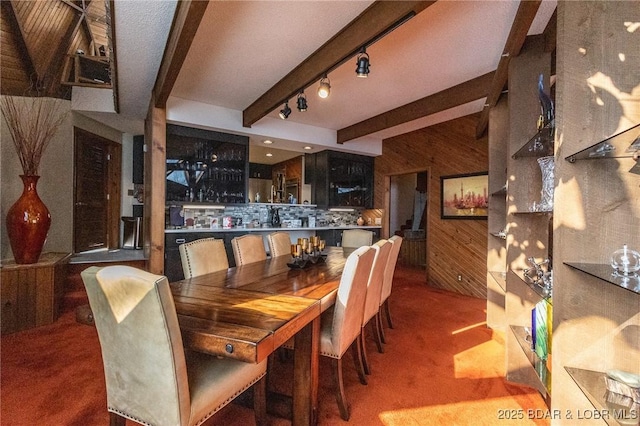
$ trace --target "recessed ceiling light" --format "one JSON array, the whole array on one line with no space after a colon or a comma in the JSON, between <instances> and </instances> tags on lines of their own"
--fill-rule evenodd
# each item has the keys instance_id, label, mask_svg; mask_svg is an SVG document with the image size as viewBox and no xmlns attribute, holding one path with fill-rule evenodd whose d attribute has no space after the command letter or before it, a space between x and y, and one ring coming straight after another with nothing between
<instances>
[{"instance_id":1,"label":"recessed ceiling light","mask_svg":"<svg viewBox=\"0 0 640 426\"><path fill-rule=\"evenodd\" d=\"M264 140L263 143L266 144L271 144L274 143L270 140Z\"/></svg>"},{"instance_id":2,"label":"recessed ceiling light","mask_svg":"<svg viewBox=\"0 0 640 426\"><path fill-rule=\"evenodd\" d=\"M271 153L266 153L267 158L268 157L272 157L274 155Z\"/></svg>"},{"instance_id":3,"label":"recessed ceiling light","mask_svg":"<svg viewBox=\"0 0 640 426\"><path fill-rule=\"evenodd\" d=\"M306 150L310 150L313 148L310 146L305 146L304 149Z\"/></svg>"}]
</instances>

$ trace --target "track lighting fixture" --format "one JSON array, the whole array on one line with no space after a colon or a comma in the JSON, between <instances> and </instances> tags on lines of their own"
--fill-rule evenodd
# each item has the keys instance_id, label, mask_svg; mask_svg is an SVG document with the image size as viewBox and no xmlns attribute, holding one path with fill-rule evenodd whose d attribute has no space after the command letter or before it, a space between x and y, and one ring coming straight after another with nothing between
<instances>
[{"instance_id":1,"label":"track lighting fixture","mask_svg":"<svg viewBox=\"0 0 640 426\"><path fill-rule=\"evenodd\" d=\"M288 100L287 103L286 101L282 110L280 110L279 115L281 119L286 120L291 113L291 110L288 105Z\"/></svg>"},{"instance_id":2,"label":"track lighting fixture","mask_svg":"<svg viewBox=\"0 0 640 426\"><path fill-rule=\"evenodd\" d=\"M306 97L303 90L298 94L297 101L297 109L301 112L303 112L307 110L307 102Z\"/></svg>"},{"instance_id":3,"label":"track lighting fixture","mask_svg":"<svg viewBox=\"0 0 640 426\"><path fill-rule=\"evenodd\" d=\"M326 73L324 75L320 81L319 86L317 92L319 97L323 98L327 98L329 96L330 92L330 82Z\"/></svg>"},{"instance_id":4,"label":"track lighting fixture","mask_svg":"<svg viewBox=\"0 0 640 426\"><path fill-rule=\"evenodd\" d=\"M370 67L369 56L366 52L366 48L363 46L359 54L358 54L356 62L357 66L356 71L357 77L366 78L370 72L369 67Z\"/></svg>"}]
</instances>

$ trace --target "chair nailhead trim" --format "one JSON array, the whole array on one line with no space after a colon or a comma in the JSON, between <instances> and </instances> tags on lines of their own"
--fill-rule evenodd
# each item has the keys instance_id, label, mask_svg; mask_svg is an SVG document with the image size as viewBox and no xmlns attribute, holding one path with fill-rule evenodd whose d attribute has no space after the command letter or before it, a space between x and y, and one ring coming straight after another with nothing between
<instances>
[{"instance_id":1,"label":"chair nailhead trim","mask_svg":"<svg viewBox=\"0 0 640 426\"><path fill-rule=\"evenodd\" d=\"M239 395L252 386L259 380L267 374L263 373L257 378L243 387L242 389L238 391L228 398L214 409L208 413L193 426L200 426L206 421L214 414L225 406L233 400Z\"/></svg>"}]
</instances>

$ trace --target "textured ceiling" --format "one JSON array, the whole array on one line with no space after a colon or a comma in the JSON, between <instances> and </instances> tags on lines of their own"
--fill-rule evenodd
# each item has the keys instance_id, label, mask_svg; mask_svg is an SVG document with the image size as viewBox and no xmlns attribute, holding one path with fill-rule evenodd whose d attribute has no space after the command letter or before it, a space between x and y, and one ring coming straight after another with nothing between
<instances>
[{"instance_id":1,"label":"textured ceiling","mask_svg":"<svg viewBox=\"0 0 640 426\"><path fill-rule=\"evenodd\" d=\"M325 129L336 130L469 80L496 69L519 4L515 1L458 1L440 0L368 48L372 71L367 79L355 78L355 57L330 73L331 95L325 100L316 96L317 81L305 90L309 106L305 113L297 112L294 98L289 103L293 111L288 120L277 122L277 109L255 124L258 129L264 120L281 127L283 134L296 123ZM170 96L186 102L195 101L220 107L240 119L242 111L372 3L357 1L218 1L210 3ZM115 5L121 115L142 120L145 115L175 8L175 1L117 1ZM370 135L378 140L481 110L484 100L476 102ZM543 1L529 34L541 34L556 6L556 1ZM266 136L246 128L254 143L260 143Z\"/></svg>"}]
</instances>

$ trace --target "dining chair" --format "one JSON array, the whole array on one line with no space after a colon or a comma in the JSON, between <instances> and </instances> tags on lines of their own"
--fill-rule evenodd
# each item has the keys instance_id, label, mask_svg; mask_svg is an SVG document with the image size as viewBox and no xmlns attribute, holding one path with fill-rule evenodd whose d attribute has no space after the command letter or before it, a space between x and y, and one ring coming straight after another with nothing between
<instances>
[{"instance_id":1,"label":"dining chair","mask_svg":"<svg viewBox=\"0 0 640 426\"><path fill-rule=\"evenodd\" d=\"M231 242L236 266L241 266L247 264L265 260L267 256L262 236L257 234L246 234L232 239Z\"/></svg>"},{"instance_id":2,"label":"dining chair","mask_svg":"<svg viewBox=\"0 0 640 426\"><path fill-rule=\"evenodd\" d=\"M378 319L379 315L380 301L384 276L384 272L392 245L387 239L382 239L371 246L375 253L373 264L368 277L367 290L361 328L360 341L364 370L366 374L372 373L368 361L365 342L366 330L366 326L370 323L373 330L374 339L380 353L384 352Z\"/></svg>"},{"instance_id":3,"label":"dining chair","mask_svg":"<svg viewBox=\"0 0 640 426\"><path fill-rule=\"evenodd\" d=\"M389 327L394 329L389 306L389 298L391 294L393 282L393 278L403 240L402 236L395 235L388 239L392 244L392 246L384 273L384 278L381 295L380 304L380 317L379 315L381 335L384 343L385 339L384 329L382 326L382 317L383 305Z\"/></svg>"},{"instance_id":4,"label":"dining chair","mask_svg":"<svg viewBox=\"0 0 640 426\"><path fill-rule=\"evenodd\" d=\"M365 303L369 272L373 264L375 253L371 246L362 246L349 254L345 263L337 291L335 303L321 314L320 347L320 355L331 358L333 378L337 402L342 420L348 421L350 414L344 390L342 359L347 350L351 348L354 362L360 381L363 385L368 384L362 358L361 347L359 342ZM293 337L281 346L290 350L295 350Z\"/></svg>"},{"instance_id":5,"label":"dining chair","mask_svg":"<svg viewBox=\"0 0 640 426\"><path fill-rule=\"evenodd\" d=\"M291 255L291 243L290 234L287 232L277 231L267 235L267 239L269 247L270 255L272 257L276 257L286 255Z\"/></svg>"},{"instance_id":6,"label":"dining chair","mask_svg":"<svg viewBox=\"0 0 640 426\"><path fill-rule=\"evenodd\" d=\"M343 230L341 244L346 253L347 253L356 248L363 246L368 246L372 245L374 232L372 231L360 229L349 229L344 231Z\"/></svg>"},{"instance_id":7,"label":"dining chair","mask_svg":"<svg viewBox=\"0 0 640 426\"><path fill-rule=\"evenodd\" d=\"M93 313L100 343L106 381L107 407L111 417L111 425L125 425L127 418L144 425L200 425L246 389L253 387L256 424L266 424L266 390L265 385L266 361L256 364L217 357L191 351L185 351L173 298L167 278L128 266L116 265L101 268L93 266L85 269L81 274Z\"/></svg>"},{"instance_id":8,"label":"dining chair","mask_svg":"<svg viewBox=\"0 0 640 426\"><path fill-rule=\"evenodd\" d=\"M212 238L203 238L191 242L180 244L179 249L180 257L185 279L187 279L209 273L229 269L229 264L223 240Z\"/></svg>"}]
</instances>

